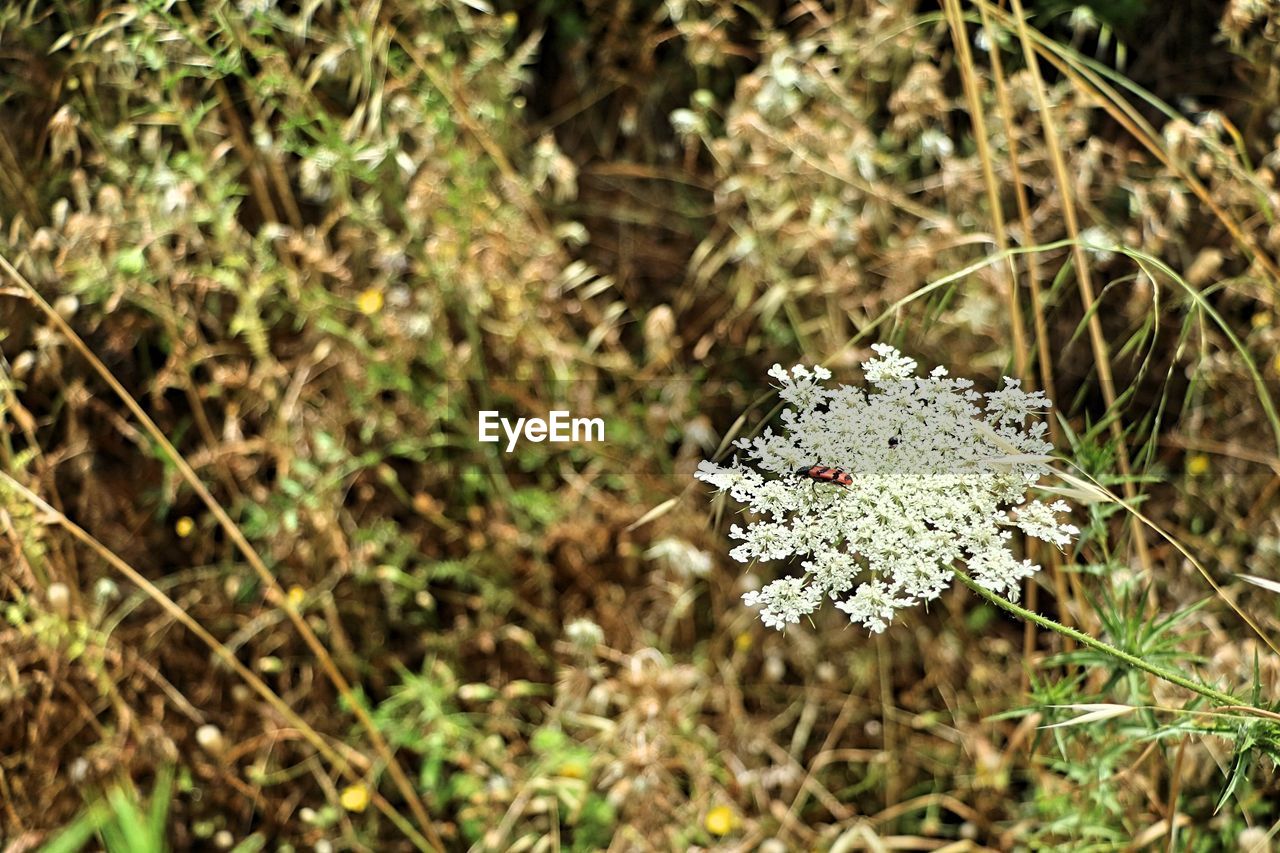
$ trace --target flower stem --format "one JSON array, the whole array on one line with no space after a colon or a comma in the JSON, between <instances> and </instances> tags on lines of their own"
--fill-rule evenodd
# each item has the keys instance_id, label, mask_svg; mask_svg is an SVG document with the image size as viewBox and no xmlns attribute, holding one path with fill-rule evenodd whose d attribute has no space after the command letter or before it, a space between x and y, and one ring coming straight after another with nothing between
<instances>
[{"instance_id":1,"label":"flower stem","mask_svg":"<svg viewBox=\"0 0 1280 853\"><path fill-rule=\"evenodd\" d=\"M1193 680L1175 671L1152 663L1073 628L1067 626L1022 607L994 593L960 570L954 570L958 579L981 597L1015 615L1048 629L1072 638L1082 645L1104 653L1131 666L1145 671L1168 682L1192 691L1220 705L1239 706L1243 704L1238 698Z\"/></svg>"}]
</instances>

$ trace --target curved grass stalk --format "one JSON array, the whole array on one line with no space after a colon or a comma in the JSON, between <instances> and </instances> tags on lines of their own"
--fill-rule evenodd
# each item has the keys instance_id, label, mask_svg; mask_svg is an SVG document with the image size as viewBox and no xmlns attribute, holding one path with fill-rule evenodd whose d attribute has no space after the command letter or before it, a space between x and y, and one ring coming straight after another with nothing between
<instances>
[{"instance_id":1,"label":"curved grass stalk","mask_svg":"<svg viewBox=\"0 0 1280 853\"><path fill-rule=\"evenodd\" d=\"M1164 165L1176 174L1226 228L1236 242L1248 252L1275 282L1280 282L1280 266L1230 212L1223 208L1199 180L1158 143L1154 131L1137 110L1101 78L1106 77L1133 91L1168 116L1178 114L1157 99L1124 77L1048 38L1042 33L1026 24L1025 19L986 0L972 0L975 4L987 11L1011 32L1024 31L1037 54L1041 56L1081 90L1089 92L1099 99L1101 107Z\"/></svg>"},{"instance_id":2,"label":"curved grass stalk","mask_svg":"<svg viewBox=\"0 0 1280 853\"><path fill-rule=\"evenodd\" d=\"M1118 245L1107 249L1131 258L1146 272L1145 265L1164 274L1185 292L1197 309L1202 310L1229 341L1244 361L1273 434L1278 452L1280 452L1280 415L1260 372L1244 344L1221 315L1206 301L1204 295L1164 262L1146 253ZM1070 247L1079 242L1069 239L1063 239L1052 242L1025 247L1014 247L995 253L925 285L897 300L847 341L837 353L822 363L829 363L863 339L869 336L887 320L908 305L931 293L992 264L1002 262L1008 256L1054 251ZM762 402L769 392L755 402Z\"/></svg>"},{"instance_id":3,"label":"curved grass stalk","mask_svg":"<svg viewBox=\"0 0 1280 853\"><path fill-rule=\"evenodd\" d=\"M1273 432L1278 452L1280 452L1280 416L1263 379L1261 372L1242 342L1218 312L1207 301L1204 295L1164 262L1146 253L1118 245L1113 251L1133 259L1154 282L1148 267L1166 275L1185 292L1196 308L1204 312L1224 334L1242 358L1253 382L1258 398Z\"/></svg>"},{"instance_id":4,"label":"curved grass stalk","mask_svg":"<svg viewBox=\"0 0 1280 853\"><path fill-rule=\"evenodd\" d=\"M423 802L383 736L329 652L286 594L276 578L233 520L200 479L187 461L127 390L63 318L4 256L0 254L0 267L25 293L122 401L209 510L265 586L275 594L289 618L332 684L351 710L387 769L422 830L435 848L444 849L444 844L434 827Z\"/></svg>"},{"instance_id":5,"label":"curved grass stalk","mask_svg":"<svg viewBox=\"0 0 1280 853\"><path fill-rule=\"evenodd\" d=\"M215 637L161 589L90 534L6 472L0 470L0 486L11 490L38 510L46 514L73 537L88 547L140 589L176 621L194 634L215 656L232 670L272 708L297 730L338 773L354 781L362 779L361 772L352 767L352 761L342 756L257 675L240 661L232 651ZM421 850L428 851L433 849L416 829L380 795L374 792L372 799L376 807L386 816ZM367 757L350 747L343 747L367 766L371 763Z\"/></svg>"},{"instance_id":6,"label":"curved grass stalk","mask_svg":"<svg viewBox=\"0 0 1280 853\"><path fill-rule=\"evenodd\" d=\"M1152 663L1083 632L1057 622L1012 602L988 590L964 572L957 569L953 574L964 584L981 597L995 605L1021 618L1070 638L1081 645L1109 655L1119 661L1200 695L1222 706L1234 708L1250 707L1236 697L1193 680L1174 670Z\"/></svg>"},{"instance_id":7,"label":"curved grass stalk","mask_svg":"<svg viewBox=\"0 0 1280 853\"><path fill-rule=\"evenodd\" d=\"M944 0L943 5L946 12L954 46L959 60L958 65L973 127L973 132L987 196L992 228L997 248L1002 251L1009 247L1006 225L982 103L978 72L971 53L966 23L961 11L959 0ZM1003 276L1010 313L1009 322L1012 333L1016 376L1024 381L1029 380L1029 364L1021 306L1018 296L1017 272L1013 257L1009 255L1007 264L1003 266Z\"/></svg>"},{"instance_id":8,"label":"curved grass stalk","mask_svg":"<svg viewBox=\"0 0 1280 853\"><path fill-rule=\"evenodd\" d=\"M1275 654L1280 655L1280 646L1267 635L1252 617L1239 608L1227 595L1200 561L1174 536L1148 517L1137 508L1107 489L1080 468L1072 465L1083 477L1079 477L1060 471L1053 472L1065 482L1072 486L1119 505L1141 523L1145 525L1172 545L1183 557L1187 559L1206 581L1218 597L1226 601L1228 605L1257 635Z\"/></svg>"},{"instance_id":9,"label":"curved grass stalk","mask_svg":"<svg viewBox=\"0 0 1280 853\"><path fill-rule=\"evenodd\" d=\"M1034 47L1029 35L1021 0L1011 0L1011 12L1031 78L1033 93L1039 113L1046 146L1060 196L1065 227L1069 238L1073 241L1072 254L1075 266L1076 282L1085 316L1099 381L1108 412L1116 409L1117 397L1109 350L1100 319L1095 309L1097 302L1085 248L1079 239L1079 226L1070 177L1047 94L1035 57ZM1128 500L1136 499L1136 490L1133 484L1130 457L1122 425L1118 417L1110 422L1111 439L1115 447L1117 464L1124 479L1123 489ZM1153 565L1141 525L1134 521L1131 529L1139 560L1144 571L1150 576Z\"/></svg>"}]
</instances>

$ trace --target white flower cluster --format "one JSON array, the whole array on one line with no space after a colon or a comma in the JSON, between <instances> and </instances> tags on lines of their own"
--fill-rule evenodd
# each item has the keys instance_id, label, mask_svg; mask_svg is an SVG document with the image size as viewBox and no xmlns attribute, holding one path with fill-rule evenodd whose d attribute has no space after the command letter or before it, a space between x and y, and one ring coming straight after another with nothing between
<instances>
[{"instance_id":1,"label":"white flower cluster","mask_svg":"<svg viewBox=\"0 0 1280 853\"><path fill-rule=\"evenodd\" d=\"M917 363L888 345L876 344L876 357L862 365L870 389L822 384L832 376L822 367L772 368L785 404L780 434L767 427L759 438L734 442L745 457L727 467L703 461L696 475L745 505L753 520L744 528L733 524L729 534L742 542L730 554L741 563L800 557L804 575L782 578L744 596L746 604L760 607L764 624L780 629L817 609L825 596L873 633L883 631L899 609L936 599L950 582L953 568L961 562L980 584L1002 595L1017 597L1020 581L1040 568L1014 558L1007 545L1013 529L1061 547L1079 531L1056 517L1069 509L1064 502L1026 501L1026 493L1047 471L1046 423L1027 419L1052 405L1041 392L1025 393L1017 380L1006 378L1003 389L981 395L967 379L951 378L941 366L925 377L916 376ZM809 479L801 472L815 465L841 468L853 477L849 487Z\"/></svg>"},{"instance_id":2,"label":"white flower cluster","mask_svg":"<svg viewBox=\"0 0 1280 853\"><path fill-rule=\"evenodd\" d=\"M581 649L590 650L604 641L603 629L597 624L589 619L579 618L565 625L565 636L571 643Z\"/></svg>"},{"instance_id":3,"label":"white flower cluster","mask_svg":"<svg viewBox=\"0 0 1280 853\"><path fill-rule=\"evenodd\" d=\"M713 566L712 555L697 548L684 540L672 537L667 537L659 540L650 548L644 552L644 557L651 560L661 560L686 579L693 577L707 577Z\"/></svg>"}]
</instances>

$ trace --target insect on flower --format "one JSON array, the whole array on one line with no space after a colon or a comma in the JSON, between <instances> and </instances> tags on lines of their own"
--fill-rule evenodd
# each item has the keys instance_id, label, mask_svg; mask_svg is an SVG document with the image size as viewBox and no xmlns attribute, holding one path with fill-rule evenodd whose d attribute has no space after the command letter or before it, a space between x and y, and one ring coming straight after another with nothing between
<instances>
[{"instance_id":1,"label":"insect on flower","mask_svg":"<svg viewBox=\"0 0 1280 853\"><path fill-rule=\"evenodd\" d=\"M820 483L831 483L848 489L853 483L853 477L843 469L815 464L806 468L799 469L796 474Z\"/></svg>"},{"instance_id":2,"label":"insect on flower","mask_svg":"<svg viewBox=\"0 0 1280 853\"><path fill-rule=\"evenodd\" d=\"M955 568L962 567L981 585L999 595L1016 598L1024 580L1040 568L1009 547L1014 528L1058 548L1071 543L1080 531L1061 517L1070 509L1064 500L1043 501L1029 494L1053 469L1044 461L1053 450L1042 415L1051 405L1043 393L1023 390L1018 380L1005 378L1004 387L981 394L972 380L952 376L942 367L918 376L918 363L889 345L875 344L873 357L862 364L865 386L830 385L831 372L819 366L770 369L784 404L779 427L767 426L757 437L737 439L733 463L701 462L695 476L744 505L746 525L731 525L728 536L739 541L729 556L742 563L792 560L794 571L742 596L746 605L759 608L764 625L782 630L817 610L826 599L872 633L882 632L907 608L936 600L952 583ZM822 484L837 484L841 494L817 487Z\"/></svg>"}]
</instances>

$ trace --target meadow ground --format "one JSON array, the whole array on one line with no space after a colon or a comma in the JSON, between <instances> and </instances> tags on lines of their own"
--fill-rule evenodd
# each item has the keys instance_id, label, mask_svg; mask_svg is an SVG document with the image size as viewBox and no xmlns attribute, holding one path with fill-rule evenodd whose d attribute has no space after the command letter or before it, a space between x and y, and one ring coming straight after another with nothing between
<instances>
[{"instance_id":1,"label":"meadow ground","mask_svg":"<svg viewBox=\"0 0 1280 853\"><path fill-rule=\"evenodd\" d=\"M0 3L0 850L236 850L1271 850L1280 820L1275 766L1280 668L1280 265L1280 7L1266 0L1161 2L588 0L109 2ZM959 582L874 635L830 605L776 632L742 596L796 568L730 559L741 507L693 477L701 461L732 457L728 441L780 426L771 365L820 364L855 385L877 341L994 390L1008 374L1055 401L1046 423L1079 532L1061 551L1015 536L1009 546L1045 567L1024 583L1021 614ZM478 442L480 412L541 418L554 408L603 422L603 442Z\"/></svg>"}]
</instances>

